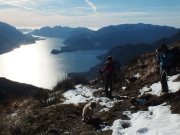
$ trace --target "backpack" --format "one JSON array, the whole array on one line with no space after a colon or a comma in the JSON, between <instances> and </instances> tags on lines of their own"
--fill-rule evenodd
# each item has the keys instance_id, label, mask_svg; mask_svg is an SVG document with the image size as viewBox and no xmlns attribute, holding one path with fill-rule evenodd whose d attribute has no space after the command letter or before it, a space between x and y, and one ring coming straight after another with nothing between
<instances>
[{"instance_id":1,"label":"backpack","mask_svg":"<svg viewBox=\"0 0 180 135\"><path fill-rule=\"evenodd\" d=\"M174 68L179 67L180 67L180 48L176 47L173 48L169 50L172 52L173 56L173 64L172 65Z\"/></svg>"},{"instance_id":2,"label":"backpack","mask_svg":"<svg viewBox=\"0 0 180 135\"><path fill-rule=\"evenodd\" d=\"M110 71L115 72L115 65L114 61L110 61L112 62L108 62L106 63L107 69L108 70L112 70Z\"/></svg>"},{"instance_id":3,"label":"backpack","mask_svg":"<svg viewBox=\"0 0 180 135\"><path fill-rule=\"evenodd\" d=\"M115 73L120 72L121 65L117 60L113 60L114 64L114 71L117 72Z\"/></svg>"}]
</instances>

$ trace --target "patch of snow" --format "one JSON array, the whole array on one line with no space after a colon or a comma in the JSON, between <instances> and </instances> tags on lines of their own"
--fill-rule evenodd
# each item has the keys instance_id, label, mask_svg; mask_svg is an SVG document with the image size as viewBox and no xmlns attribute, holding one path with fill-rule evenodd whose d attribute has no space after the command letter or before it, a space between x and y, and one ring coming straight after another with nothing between
<instances>
[{"instance_id":1,"label":"patch of snow","mask_svg":"<svg viewBox=\"0 0 180 135\"><path fill-rule=\"evenodd\" d=\"M122 88L124 91L127 87L122 86Z\"/></svg>"},{"instance_id":2,"label":"patch of snow","mask_svg":"<svg viewBox=\"0 0 180 135\"><path fill-rule=\"evenodd\" d=\"M128 117L131 117L131 112L129 111L124 111L123 114L124 115Z\"/></svg>"},{"instance_id":3,"label":"patch of snow","mask_svg":"<svg viewBox=\"0 0 180 135\"><path fill-rule=\"evenodd\" d=\"M17 113L13 113L12 116L13 117L17 115Z\"/></svg>"},{"instance_id":4,"label":"patch of snow","mask_svg":"<svg viewBox=\"0 0 180 135\"><path fill-rule=\"evenodd\" d=\"M63 104L73 104L77 105L81 103L86 103L90 101L91 100L97 101L100 105L104 107L101 111L109 111L109 109L113 107L115 103L122 101L123 100L119 100L115 98L113 100L106 97L94 97L93 93L97 91L101 91L103 89L93 89L87 86L79 85L78 84L75 88L75 89L70 90L64 93L63 94L64 98L65 96L65 102L64 100Z\"/></svg>"},{"instance_id":5,"label":"patch of snow","mask_svg":"<svg viewBox=\"0 0 180 135\"><path fill-rule=\"evenodd\" d=\"M159 82L157 83L155 83L150 86L150 88L146 87L146 86L139 90L139 92L142 94L140 95L147 94L151 94L155 95L160 96L162 92L161 85L161 83ZM168 78L168 84L170 93L174 93L178 91L180 88L180 82L173 82L176 78L180 76L180 74L176 75L173 76Z\"/></svg>"},{"instance_id":6,"label":"patch of snow","mask_svg":"<svg viewBox=\"0 0 180 135\"><path fill-rule=\"evenodd\" d=\"M99 91L103 90L103 88L98 88L98 92Z\"/></svg>"},{"instance_id":7,"label":"patch of snow","mask_svg":"<svg viewBox=\"0 0 180 135\"><path fill-rule=\"evenodd\" d=\"M85 103L90 100L94 99L93 92L98 91L95 89L90 88L87 86L78 85L74 88L76 89L68 90L67 92L63 93L63 95L66 99L63 104L73 104L78 105L80 103Z\"/></svg>"},{"instance_id":8,"label":"patch of snow","mask_svg":"<svg viewBox=\"0 0 180 135\"><path fill-rule=\"evenodd\" d=\"M123 133L120 133L124 130L123 126L125 123L129 123L129 121L128 120L124 120L118 119L119 120L115 120L112 127L111 128L113 132L112 135L120 135Z\"/></svg>"},{"instance_id":9,"label":"patch of snow","mask_svg":"<svg viewBox=\"0 0 180 135\"><path fill-rule=\"evenodd\" d=\"M131 106L130 108L137 108L135 106Z\"/></svg>"},{"instance_id":10,"label":"patch of snow","mask_svg":"<svg viewBox=\"0 0 180 135\"><path fill-rule=\"evenodd\" d=\"M180 74L175 75L173 76L168 78L169 81L173 81L179 77L180 75Z\"/></svg>"},{"instance_id":11,"label":"patch of snow","mask_svg":"<svg viewBox=\"0 0 180 135\"><path fill-rule=\"evenodd\" d=\"M103 111L107 112L111 109L105 108L104 108L98 112L103 112Z\"/></svg>"},{"instance_id":12,"label":"patch of snow","mask_svg":"<svg viewBox=\"0 0 180 135\"><path fill-rule=\"evenodd\" d=\"M179 135L180 133L180 115L178 114L172 114L170 108L170 106L166 106L160 105L159 106L149 107L149 110L147 111L140 111L131 115L130 114L129 112L125 112L123 113L128 115L130 119L129 121L125 120L120 120L122 119L115 120L112 126L105 127L103 130L104 131L111 130L113 131L112 135ZM123 126L121 125L130 123L128 128L122 128Z\"/></svg>"},{"instance_id":13,"label":"patch of snow","mask_svg":"<svg viewBox=\"0 0 180 135\"><path fill-rule=\"evenodd\" d=\"M144 87L138 91L142 94L140 95L143 95L145 93L150 91L152 89L150 88L149 88L145 86L146 87Z\"/></svg>"},{"instance_id":14,"label":"patch of snow","mask_svg":"<svg viewBox=\"0 0 180 135\"><path fill-rule=\"evenodd\" d=\"M138 73L134 75L134 77L139 78L141 76L140 73Z\"/></svg>"}]
</instances>

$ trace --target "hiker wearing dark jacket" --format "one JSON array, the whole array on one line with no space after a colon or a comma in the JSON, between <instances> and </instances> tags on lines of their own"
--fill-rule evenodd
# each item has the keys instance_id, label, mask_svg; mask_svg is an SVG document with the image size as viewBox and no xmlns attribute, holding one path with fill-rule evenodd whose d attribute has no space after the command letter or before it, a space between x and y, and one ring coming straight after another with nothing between
<instances>
[{"instance_id":1,"label":"hiker wearing dark jacket","mask_svg":"<svg viewBox=\"0 0 180 135\"><path fill-rule=\"evenodd\" d=\"M113 60L111 56L108 56L107 59L107 61L103 70L99 72L101 73L105 73L105 84L106 82L105 87L105 92L107 97L111 97L112 95L111 96L112 92L112 89L113 77L115 70L115 66ZM108 88L110 88L110 91L108 91Z\"/></svg>"},{"instance_id":2,"label":"hiker wearing dark jacket","mask_svg":"<svg viewBox=\"0 0 180 135\"><path fill-rule=\"evenodd\" d=\"M165 44L164 44L160 46L161 52L159 55L160 72L161 76L161 80L162 92L167 92L169 91L168 86L167 80L167 76L170 72L172 68L173 60L173 55L171 51L169 50Z\"/></svg>"}]
</instances>

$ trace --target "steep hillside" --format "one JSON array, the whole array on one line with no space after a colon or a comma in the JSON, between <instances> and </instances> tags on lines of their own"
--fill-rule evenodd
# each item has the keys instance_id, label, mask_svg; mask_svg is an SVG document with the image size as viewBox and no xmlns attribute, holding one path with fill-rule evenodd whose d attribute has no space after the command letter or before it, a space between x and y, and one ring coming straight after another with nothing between
<instances>
[{"instance_id":1,"label":"steep hillside","mask_svg":"<svg viewBox=\"0 0 180 135\"><path fill-rule=\"evenodd\" d=\"M156 52L155 52L144 55L142 55L132 61L128 65L124 66L120 72L117 76L118 81L117 85L126 86L128 87L128 90L132 89L131 92L125 91L127 92L127 95L132 96L139 91L137 91L135 90L140 89L140 87L147 85L147 87L151 85L152 83L157 82L160 80L159 71L159 65L157 61L157 56ZM178 59L178 61L176 61L177 66L176 68L179 74L180 72L180 50L180 43L174 43L169 46L170 49L175 48L179 51L178 52L175 59ZM172 74L177 74L174 72L172 72ZM141 76L139 78L135 77L137 76ZM119 81L120 80L122 81Z\"/></svg>"},{"instance_id":2,"label":"steep hillside","mask_svg":"<svg viewBox=\"0 0 180 135\"><path fill-rule=\"evenodd\" d=\"M14 100L20 98L24 96L29 96L31 94L38 92L42 90L42 91L46 91L45 89L36 87L35 86L22 83L20 83L6 79L1 77L0 80L0 104L1 106L3 102L4 103L10 100Z\"/></svg>"},{"instance_id":3,"label":"steep hillside","mask_svg":"<svg viewBox=\"0 0 180 135\"><path fill-rule=\"evenodd\" d=\"M28 34L28 35L22 33L14 27L8 24L1 22L0 23L0 54L13 50L13 49L18 47L23 44L35 43L33 42L35 42L35 38Z\"/></svg>"},{"instance_id":4,"label":"steep hillside","mask_svg":"<svg viewBox=\"0 0 180 135\"><path fill-rule=\"evenodd\" d=\"M51 135L60 134L95 135L99 134L104 135L110 135L112 132L117 131L117 133L126 132L133 129L133 134L150 133L156 129L158 123L158 133L166 133L178 135L179 128L175 123L179 123L179 116L170 112L175 113L180 114L180 98L179 93L180 83L180 67L178 66L176 76L169 77L169 83L179 86L175 88L172 84L170 93L162 94L159 82L159 67L156 60L156 53L150 53L145 55L141 56L122 68L120 72L116 74L116 80L113 85L113 98L108 98L104 97L103 90L104 89L103 76L100 76L95 80L90 81L90 85L78 85L68 91L61 88L65 88L65 82L62 84L57 86L55 91L49 91L49 93L41 93L35 94L24 99L14 100L9 106L5 108L1 106L0 121L1 119L0 128L0 134L4 134L8 135L15 134L27 135L39 134L44 135L48 134ZM97 106L95 110L95 114L92 122L88 123L82 122L82 110L85 104L93 99L97 102ZM180 43L175 43L170 46L178 48L178 52L180 52ZM132 117L142 125L136 128L137 123L133 123ZM172 124L177 126L176 128L172 127L170 129L168 124ZM134 102L134 100L142 99L145 102ZM141 121L144 121L152 123L144 125ZM154 94L153 91L158 91L159 95ZM178 57L180 57L180 53L178 53ZM167 128L165 131L163 127ZM171 116L177 116L175 117L169 117Z\"/></svg>"},{"instance_id":5,"label":"steep hillside","mask_svg":"<svg viewBox=\"0 0 180 135\"><path fill-rule=\"evenodd\" d=\"M150 44L157 40L164 38L169 37L175 34L175 33L179 30L172 27L146 24L140 24L125 24L114 26L110 26L102 28L97 31L93 33L89 33L82 35L78 35L72 36L68 38L64 41L64 44L68 46L64 47L67 49L83 50L86 49L110 49L118 45L133 44L137 44L141 43Z\"/></svg>"},{"instance_id":6,"label":"steep hillside","mask_svg":"<svg viewBox=\"0 0 180 135\"><path fill-rule=\"evenodd\" d=\"M164 44L171 44L175 42L180 42L180 29L176 34L170 37L166 38L164 38L155 42L153 43L157 45Z\"/></svg>"},{"instance_id":7,"label":"steep hillside","mask_svg":"<svg viewBox=\"0 0 180 135\"><path fill-rule=\"evenodd\" d=\"M135 58L140 55L148 53L150 53L156 50L160 45L165 44L169 45L173 43L180 42L180 32L179 30L176 34L167 38L164 38L160 40L153 42L155 43L149 44L145 44L129 45L118 45L118 46L113 48L108 52L106 56L110 55L111 56L122 64L126 64L131 60Z\"/></svg>"},{"instance_id":8,"label":"steep hillside","mask_svg":"<svg viewBox=\"0 0 180 135\"><path fill-rule=\"evenodd\" d=\"M130 45L118 46L113 48L108 52L107 56L109 55L113 57L114 59L119 61L120 63L124 65L125 64L126 64L133 59L143 54L146 54L152 52L157 48L159 47L151 44L139 44L137 45Z\"/></svg>"}]
</instances>

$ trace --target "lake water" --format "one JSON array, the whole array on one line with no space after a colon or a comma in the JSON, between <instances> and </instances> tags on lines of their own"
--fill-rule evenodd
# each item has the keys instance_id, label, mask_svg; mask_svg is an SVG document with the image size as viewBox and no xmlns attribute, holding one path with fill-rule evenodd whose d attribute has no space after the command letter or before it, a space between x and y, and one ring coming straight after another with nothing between
<instances>
[{"instance_id":1,"label":"lake water","mask_svg":"<svg viewBox=\"0 0 180 135\"><path fill-rule=\"evenodd\" d=\"M56 55L54 55L50 53L52 49L57 49L59 50L61 46L65 46L63 45L63 41L62 39L54 38L46 38L45 40L41 40L36 42L35 44L25 45L24 45L19 48L14 50L14 51L1 55L0 56L0 77L6 77L6 78L11 80L20 82L34 85L40 87L51 89L55 86L57 82L67 76L67 73L72 72L79 72L88 71L90 67L94 66L100 62L95 56L108 52L104 50L79 51L75 52L69 52L63 53Z\"/></svg>"}]
</instances>

